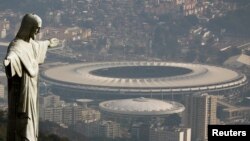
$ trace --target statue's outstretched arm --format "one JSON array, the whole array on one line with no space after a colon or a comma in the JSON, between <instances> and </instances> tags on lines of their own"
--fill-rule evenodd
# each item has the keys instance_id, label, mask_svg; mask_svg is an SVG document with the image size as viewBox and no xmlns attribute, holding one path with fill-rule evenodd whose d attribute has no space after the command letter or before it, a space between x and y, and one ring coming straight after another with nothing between
<instances>
[{"instance_id":1,"label":"statue's outstretched arm","mask_svg":"<svg viewBox=\"0 0 250 141\"><path fill-rule=\"evenodd\" d=\"M49 43L48 47L52 47L51 48L58 46L59 42L59 39L55 38L51 38L50 40L49 38Z\"/></svg>"}]
</instances>

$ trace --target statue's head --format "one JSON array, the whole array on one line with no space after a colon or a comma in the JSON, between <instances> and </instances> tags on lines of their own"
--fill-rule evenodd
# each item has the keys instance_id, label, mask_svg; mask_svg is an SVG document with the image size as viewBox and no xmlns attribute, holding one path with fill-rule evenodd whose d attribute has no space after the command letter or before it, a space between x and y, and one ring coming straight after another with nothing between
<instances>
[{"instance_id":1,"label":"statue's head","mask_svg":"<svg viewBox=\"0 0 250 141\"><path fill-rule=\"evenodd\" d=\"M34 14L27 14L23 17L20 28L16 36L16 38L26 40L24 41L29 41L31 37L33 40L35 36L38 32L39 34L40 29L42 25L42 21L40 17L38 15Z\"/></svg>"}]
</instances>

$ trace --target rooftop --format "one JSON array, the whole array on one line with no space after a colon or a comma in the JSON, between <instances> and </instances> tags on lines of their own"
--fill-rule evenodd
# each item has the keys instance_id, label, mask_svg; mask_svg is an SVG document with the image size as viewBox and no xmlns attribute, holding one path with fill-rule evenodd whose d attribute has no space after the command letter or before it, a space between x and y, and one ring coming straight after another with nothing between
<instances>
[{"instance_id":1,"label":"rooftop","mask_svg":"<svg viewBox=\"0 0 250 141\"><path fill-rule=\"evenodd\" d=\"M139 98L129 99L125 99L115 100L105 101L99 104L99 106L102 111L114 114L128 115L143 116L159 116L182 112L185 109L183 105L179 103L172 101L166 101L154 99L144 98L145 97L141 97Z\"/></svg>"},{"instance_id":2,"label":"rooftop","mask_svg":"<svg viewBox=\"0 0 250 141\"><path fill-rule=\"evenodd\" d=\"M153 92L195 92L200 90L208 92L211 91L215 91L223 89L229 89L242 86L247 83L247 79L245 75L225 68L214 66L198 64L168 62L167 62L98 62L94 63L84 63L67 65L51 68L43 72L42 75L44 79L53 84L69 87L90 90L102 90L114 92L115 91L128 91ZM135 74L129 72L129 71L133 72L136 70ZM168 68L171 73L167 72Z\"/></svg>"}]
</instances>

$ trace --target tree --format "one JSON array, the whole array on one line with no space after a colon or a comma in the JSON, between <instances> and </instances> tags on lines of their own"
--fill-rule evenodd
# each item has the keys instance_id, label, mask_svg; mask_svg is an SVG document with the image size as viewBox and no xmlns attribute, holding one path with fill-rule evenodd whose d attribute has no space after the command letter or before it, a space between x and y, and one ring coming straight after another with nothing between
<instances>
[{"instance_id":1,"label":"tree","mask_svg":"<svg viewBox=\"0 0 250 141\"><path fill-rule=\"evenodd\" d=\"M175 34L171 34L169 27L158 26L155 31L152 50L158 57L165 57L169 58L173 57L178 50L179 46L177 42L177 38Z\"/></svg>"},{"instance_id":2,"label":"tree","mask_svg":"<svg viewBox=\"0 0 250 141\"><path fill-rule=\"evenodd\" d=\"M0 111L0 141L5 141L6 137L7 127L6 122L7 124L6 120L7 120L5 116L6 112L5 114L5 111Z\"/></svg>"}]
</instances>

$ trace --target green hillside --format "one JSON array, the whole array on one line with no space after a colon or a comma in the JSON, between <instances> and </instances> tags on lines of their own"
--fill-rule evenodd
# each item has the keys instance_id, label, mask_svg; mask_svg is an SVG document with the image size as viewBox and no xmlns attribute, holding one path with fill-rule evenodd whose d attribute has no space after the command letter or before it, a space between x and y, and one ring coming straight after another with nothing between
<instances>
[{"instance_id":1,"label":"green hillside","mask_svg":"<svg viewBox=\"0 0 250 141\"><path fill-rule=\"evenodd\" d=\"M250 36L250 5L247 5L242 8L235 11L230 12L225 15L225 16L214 19L209 22L208 26L212 31L220 33L219 32L223 29L225 29L227 31L224 33L239 36Z\"/></svg>"}]
</instances>

